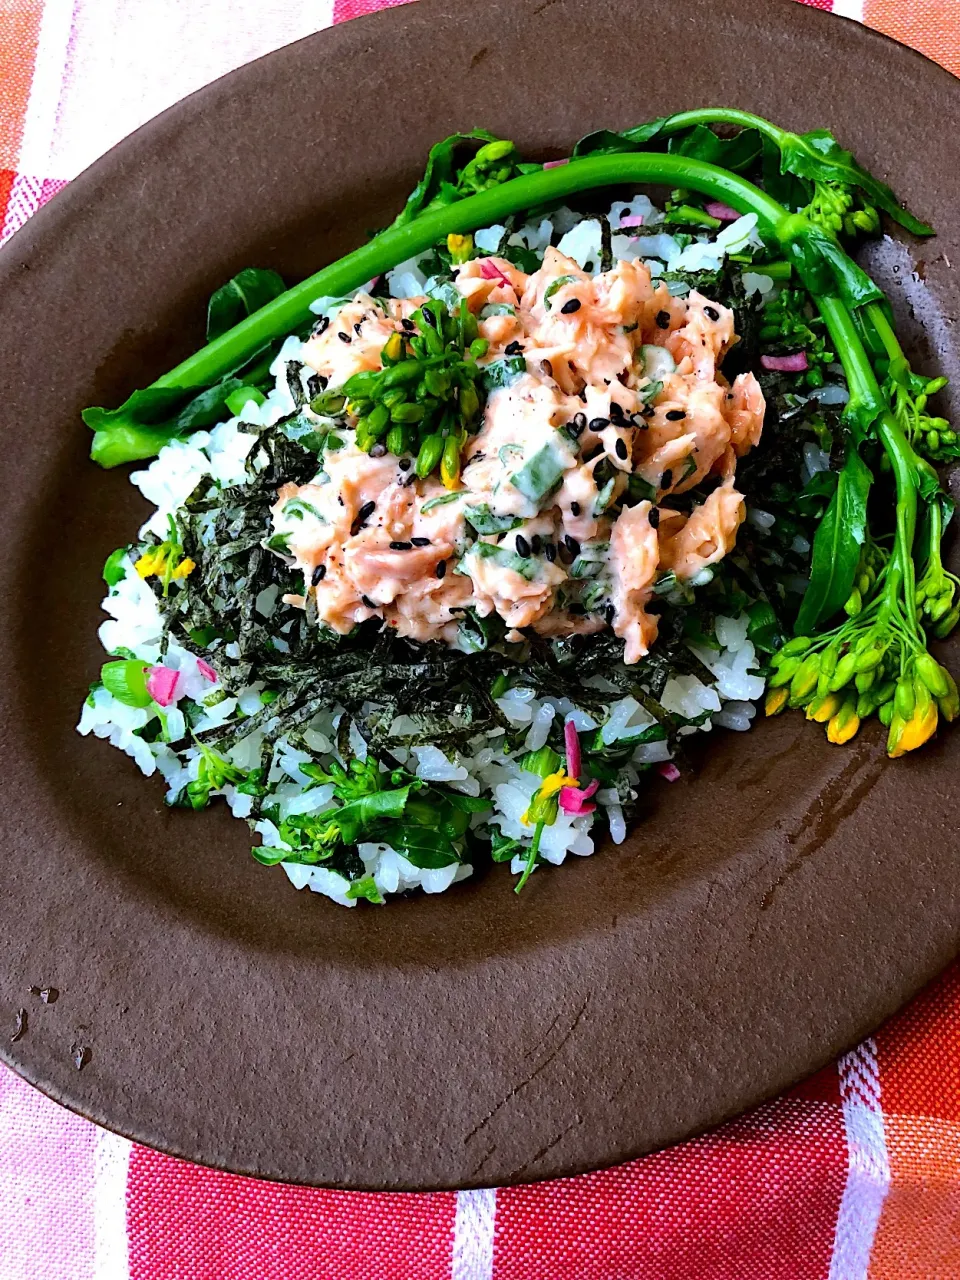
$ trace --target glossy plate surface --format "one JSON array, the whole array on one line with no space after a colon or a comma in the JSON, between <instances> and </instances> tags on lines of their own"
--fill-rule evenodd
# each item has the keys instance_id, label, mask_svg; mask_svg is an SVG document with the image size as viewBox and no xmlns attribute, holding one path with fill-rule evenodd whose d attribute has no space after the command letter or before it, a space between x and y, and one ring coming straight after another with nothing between
<instances>
[{"instance_id":1,"label":"glossy plate surface","mask_svg":"<svg viewBox=\"0 0 960 1280\"><path fill-rule=\"evenodd\" d=\"M960 85L933 64L856 26L791 3L606 0L424 0L283 48L189 98L121 144L40 212L0 255L0 425L3 435L0 679L3 784L0 939L0 1056L56 1099L112 1128L195 1161L272 1178L353 1188L437 1188L535 1180L618 1162L707 1128L803 1077L876 1026L951 959L958 946L958 732L912 758L890 765L874 731L837 750L796 713L741 736L715 731L695 781L651 786L643 817L624 846L538 874L518 899L502 869L441 896L346 912L253 863L246 827L219 810L196 816L164 809L161 788L105 744L74 735L79 706L103 659L96 639L104 555L130 538L147 510L124 476L88 465L81 407L116 403L197 346L208 293L244 265L272 266L295 280L352 247L397 210L435 139L481 123L541 157L562 156L581 133L706 103L739 105L800 129L827 126L940 230L931 245L881 244L872 265L894 296L922 368L958 371L960 172L951 122L960 118ZM61 998L44 1007L27 990L51 983ZM30 1010L27 1034L9 1041L20 1005ZM71 1055L78 1043L91 1054L80 1072Z\"/></svg>"}]
</instances>

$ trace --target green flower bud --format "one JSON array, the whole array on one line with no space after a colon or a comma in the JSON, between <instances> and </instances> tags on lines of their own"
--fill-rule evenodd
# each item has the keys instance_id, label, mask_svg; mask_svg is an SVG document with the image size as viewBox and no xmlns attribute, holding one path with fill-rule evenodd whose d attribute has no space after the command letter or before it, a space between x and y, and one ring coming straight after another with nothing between
<instances>
[{"instance_id":1,"label":"green flower bud","mask_svg":"<svg viewBox=\"0 0 960 1280\"><path fill-rule=\"evenodd\" d=\"M938 698L945 696L949 691L948 674L933 657L931 654L924 652L916 659L915 666L916 674L931 694Z\"/></svg>"},{"instance_id":2,"label":"green flower bud","mask_svg":"<svg viewBox=\"0 0 960 1280\"><path fill-rule=\"evenodd\" d=\"M793 655L777 665L768 681L768 687L773 689L788 685L801 664L802 658Z\"/></svg>"},{"instance_id":3,"label":"green flower bud","mask_svg":"<svg viewBox=\"0 0 960 1280\"><path fill-rule=\"evenodd\" d=\"M814 652L805 657L791 679L789 705L795 707L800 706L810 698L815 692L820 669L820 656Z\"/></svg>"},{"instance_id":4,"label":"green flower bud","mask_svg":"<svg viewBox=\"0 0 960 1280\"><path fill-rule=\"evenodd\" d=\"M876 677L876 669L870 669L866 671L860 671L856 674L855 681L855 685L859 693L865 693L871 688L875 681Z\"/></svg>"},{"instance_id":5,"label":"green flower bud","mask_svg":"<svg viewBox=\"0 0 960 1280\"><path fill-rule=\"evenodd\" d=\"M846 686L856 673L856 654L848 653L838 660L836 669L830 683L830 691L837 692Z\"/></svg>"},{"instance_id":6,"label":"green flower bud","mask_svg":"<svg viewBox=\"0 0 960 1280\"><path fill-rule=\"evenodd\" d=\"M931 604L930 608L926 611L933 622L937 622L947 614L951 607L953 594L952 590L948 590Z\"/></svg>"},{"instance_id":7,"label":"green flower bud","mask_svg":"<svg viewBox=\"0 0 960 1280\"><path fill-rule=\"evenodd\" d=\"M855 587L846 600L843 607L849 617L857 617L862 610L862 600L860 591Z\"/></svg>"},{"instance_id":8,"label":"green flower bud","mask_svg":"<svg viewBox=\"0 0 960 1280\"><path fill-rule=\"evenodd\" d=\"M892 701L888 701L880 705L877 714L881 723L885 727L889 727L893 718L894 712L894 705Z\"/></svg>"},{"instance_id":9,"label":"green flower bud","mask_svg":"<svg viewBox=\"0 0 960 1280\"><path fill-rule=\"evenodd\" d=\"M933 634L939 639L945 639L957 625L960 620L960 608L954 607L950 612L943 616L933 629Z\"/></svg>"},{"instance_id":10,"label":"green flower bud","mask_svg":"<svg viewBox=\"0 0 960 1280\"><path fill-rule=\"evenodd\" d=\"M772 665L776 666L786 658L803 655L809 649L813 642L812 638L804 636L799 636L791 639L784 644L772 660Z\"/></svg>"},{"instance_id":11,"label":"green flower bud","mask_svg":"<svg viewBox=\"0 0 960 1280\"><path fill-rule=\"evenodd\" d=\"M914 681L908 676L903 676L897 683L893 702L895 713L904 721L909 721L913 714L916 706L916 697Z\"/></svg>"},{"instance_id":12,"label":"green flower bud","mask_svg":"<svg viewBox=\"0 0 960 1280\"><path fill-rule=\"evenodd\" d=\"M887 645L875 645L856 654L855 661L855 671L859 673L872 670L881 664L886 653Z\"/></svg>"}]
</instances>

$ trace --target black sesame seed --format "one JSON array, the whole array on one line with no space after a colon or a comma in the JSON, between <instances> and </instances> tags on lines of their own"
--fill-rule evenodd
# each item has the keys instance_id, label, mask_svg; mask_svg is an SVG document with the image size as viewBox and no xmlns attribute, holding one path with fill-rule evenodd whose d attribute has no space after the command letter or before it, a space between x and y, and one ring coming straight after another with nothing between
<instances>
[{"instance_id":1,"label":"black sesame seed","mask_svg":"<svg viewBox=\"0 0 960 1280\"><path fill-rule=\"evenodd\" d=\"M338 331L338 338L346 344L350 344L352 340L350 336L346 333L342 331Z\"/></svg>"},{"instance_id":2,"label":"black sesame seed","mask_svg":"<svg viewBox=\"0 0 960 1280\"><path fill-rule=\"evenodd\" d=\"M315 569L312 576L311 583L315 586L322 581L326 573L326 566L323 564L319 564Z\"/></svg>"},{"instance_id":3,"label":"black sesame seed","mask_svg":"<svg viewBox=\"0 0 960 1280\"><path fill-rule=\"evenodd\" d=\"M668 421L682 421L686 416L685 410L672 410L667 412L665 416Z\"/></svg>"},{"instance_id":4,"label":"black sesame seed","mask_svg":"<svg viewBox=\"0 0 960 1280\"><path fill-rule=\"evenodd\" d=\"M557 557L557 548L553 543L549 542L543 546L543 553L548 562L553 563Z\"/></svg>"},{"instance_id":5,"label":"black sesame seed","mask_svg":"<svg viewBox=\"0 0 960 1280\"><path fill-rule=\"evenodd\" d=\"M370 448L370 456L374 458L379 458L385 456L387 451L385 445L381 442L377 442Z\"/></svg>"},{"instance_id":6,"label":"black sesame seed","mask_svg":"<svg viewBox=\"0 0 960 1280\"><path fill-rule=\"evenodd\" d=\"M610 410L610 417L613 422L622 422L624 419L624 411L621 405L615 401L611 401Z\"/></svg>"},{"instance_id":7,"label":"black sesame seed","mask_svg":"<svg viewBox=\"0 0 960 1280\"><path fill-rule=\"evenodd\" d=\"M573 501L570 506L571 514L575 517L579 517L581 513L581 506L579 502Z\"/></svg>"},{"instance_id":8,"label":"black sesame seed","mask_svg":"<svg viewBox=\"0 0 960 1280\"><path fill-rule=\"evenodd\" d=\"M356 520L359 524L365 522L374 511L376 506L375 501L368 501L362 505L357 514Z\"/></svg>"},{"instance_id":9,"label":"black sesame seed","mask_svg":"<svg viewBox=\"0 0 960 1280\"><path fill-rule=\"evenodd\" d=\"M539 534L535 534L531 539L531 547L533 554L538 555L541 553L543 546L543 540Z\"/></svg>"},{"instance_id":10,"label":"black sesame seed","mask_svg":"<svg viewBox=\"0 0 960 1280\"><path fill-rule=\"evenodd\" d=\"M704 313L711 321L716 322L720 320L720 314L713 306L704 306Z\"/></svg>"},{"instance_id":11,"label":"black sesame seed","mask_svg":"<svg viewBox=\"0 0 960 1280\"><path fill-rule=\"evenodd\" d=\"M553 377L553 366L549 360L544 360L540 362L539 369L547 377Z\"/></svg>"},{"instance_id":12,"label":"black sesame seed","mask_svg":"<svg viewBox=\"0 0 960 1280\"><path fill-rule=\"evenodd\" d=\"M344 501L342 495L338 494L337 501L340 506L344 506Z\"/></svg>"},{"instance_id":13,"label":"black sesame seed","mask_svg":"<svg viewBox=\"0 0 960 1280\"><path fill-rule=\"evenodd\" d=\"M415 326L412 320L404 316L401 320L402 327L405 331L410 332L414 330Z\"/></svg>"},{"instance_id":14,"label":"black sesame seed","mask_svg":"<svg viewBox=\"0 0 960 1280\"><path fill-rule=\"evenodd\" d=\"M581 307L581 301L573 297L561 307L561 314L572 314L577 312Z\"/></svg>"},{"instance_id":15,"label":"black sesame seed","mask_svg":"<svg viewBox=\"0 0 960 1280\"><path fill-rule=\"evenodd\" d=\"M650 526L654 529L658 528L660 521L660 512L658 508L654 507L650 512L648 518Z\"/></svg>"},{"instance_id":16,"label":"black sesame seed","mask_svg":"<svg viewBox=\"0 0 960 1280\"><path fill-rule=\"evenodd\" d=\"M568 533L564 538L564 543L572 555L575 557L580 553L581 547L579 541Z\"/></svg>"},{"instance_id":17,"label":"black sesame seed","mask_svg":"<svg viewBox=\"0 0 960 1280\"><path fill-rule=\"evenodd\" d=\"M311 332L313 336L318 336L323 334L327 329L329 327L330 321L328 316L322 316L313 327Z\"/></svg>"},{"instance_id":18,"label":"black sesame seed","mask_svg":"<svg viewBox=\"0 0 960 1280\"><path fill-rule=\"evenodd\" d=\"M574 602L568 606L568 611L571 615L580 616L585 614L586 610L583 604Z\"/></svg>"},{"instance_id":19,"label":"black sesame seed","mask_svg":"<svg viewBox=\"0 0 960 1280\"><path fill-rule=\"evenodd\" d=\"M655 409L653 405L647 404L646 403L640 411L642 417L646 419L651 417L655 414Z\"/></svg>"},{"instance_id":20,"label":"black sesame seed","mask_svg":"<svg viewBox=\"0 0 960 1280\"><path fill-rule=\"evenodd\" d=\"M568 424L568 429L575 437L579 437L586 428L587 424L586 416L581 412L577 412Z\"/></svg>"},{"instance_id":21,"label":"black sesame seed","mask_svg":"<svg viewBox=\"0 0 960 1280\"><path fill-rule=\"evenodd\" d=\"M517 554L525 558L530 556L531 552L531 546L527 539L521 534L517 534L515 541L515 546Z\"/></svg>"},{"instance_id":22,"label":"black sesame seed","mask_svg":"<svg viewBox=\"0 0 960 1280\"><path fill-rule=\"evenodd\" d=\"M372 609L376 609L377 607L376 603L371 600L366 594L361 596L362 603L367 607Z\"/></svg>"},{"instance_id":23,"label":"black sesame seed","mask_svg":"<svg viewBox=\"0 0 960 1280\"><path fill-rule=\"evenodd\" d=\"M411 550L413 545L411 541L391 541L389 545L389 549L396 551L406 551Z\"/></svg>"},{"instance_id":24,"label":"black sesame seed","mask_svg":"<svg viewBox=\"0 0 960 1280\"><path fill-rule=\"evenodd\" d=\"M408 471L412 464L412 459L408 458L401 458L398 463L399 469L402 471Z\"/></svg>"},{"instance_id":25,"label":"black sesame seed","mask_svg":"<svg viewBox=\"0 0 960 1280\"><path fill-rule=\"evenodd\" d=\"M606 622L610 625L612 625L616 616L616 611L613 605L607 605L605 611Z\"/></svg>"},{"instance_id":26,"label":"black sesame seed","mask_svg":"<svg viewBox=\"0 0 960 1280\"><path fill-rule=\"evenodd\" d=\"M589 424L590 430L596 432L600 432L610 425L609 418L598 417L590 420Z\"/></svg>"},{"instance_id":27,"label":"black sesame seed","mask_svg":"<svg viewBox=\"0 0 960 1280\"><path fill-rule=\"evenodd\" d=\"M672 470L667 468L662 474L660 487L663 489L667 489L671 487L673 481Z\"/></svg>"},{"instance_id":28,"label":"black sesame seed","mask_svg":"<svg viewBox=\"0 0 960 1280\"><path fill-rule=\"evenodd\" d=\"M439 579L443 579L446 573L447 568L447 564L446 560L441 560L438 564L436 570L436 577Z\"/></svg>"},{"instance_id":29,"label":"black sesame seed","mask_svg":"<svg viewBox=\"0 0 960 1280\"><path fill-rule=\"evenodd\" d=\"M362 320L354 323L354 332L358 335L360 335L363 321Z\"/></svg>"},{"instance_id":30,"label":"black sesame seed","mask_svg":"<svg viewBox=\"0 0 960 1280\"><path fill-rule=\"evenodd\" d=\"M424 547L430 545L430 538L420 536L411 538L412 547Z\"/></svg>"},{"instance_id":31,"label":"black sesame seed","mask_svg":"<svg viewBox=\"0 0 960 1280\"><path fill-rule=\"evenodd\" d=\"M615 450L618 457L622 460L626 460L628 456L628 452L626 444L622 438L618 438L616 442Z\"/></svg>"},{"instance_id":32,"label":"black sesame seed","mask_svg":"<svg viewBox=\"0 0 960 1280\"><path fill-rule=\"evenodd\" d=\"M573 563L574 556L564 542L560 542L558 549L558 557L561 563L568 566Z\"/></svg>"},{"instance_id":33,"label":"black sesame seed","mask_svg":"<svg viewBox=\"0 0 960 1280\"><path fill-rule=\"evenodd\" d=\"M430 325L430 327L436 329L437 327L437 318L431 309L425 306L421 308L421 314L426 323Z\"/></svg>"},{"instance_id":34,"label":"black sesame seed","mask_svg":"<svg viewBox=\"0 0 960 1280\"><path fill-rule=\"evenodd\" d=\"M655 320L657 327L663 330L668 330L670 323L670 314L665 310L659 310L656 316Z\"/></svg>"},{"instance_id":35,"label":"black sesame seed","mask_svg":"<svg viewBox=\"0 0 960 1280\"><path fill-rule=\"evenodd\" d=\"M586 390L584 386L577 392L578 398L582 401L580 402L586 403Z\"/></svg>"},{"instance_id":36,"label":"black sesame seed","mask_svg":"<svg viewBox=\"0 0 960 1280\"><path fill-rule=\"evenodd\" d=\"M511 356L519 355L523 353L523 348L519 341L513 341L505 347L504 351L506 355Z\"/></svg>"}]
</instances>

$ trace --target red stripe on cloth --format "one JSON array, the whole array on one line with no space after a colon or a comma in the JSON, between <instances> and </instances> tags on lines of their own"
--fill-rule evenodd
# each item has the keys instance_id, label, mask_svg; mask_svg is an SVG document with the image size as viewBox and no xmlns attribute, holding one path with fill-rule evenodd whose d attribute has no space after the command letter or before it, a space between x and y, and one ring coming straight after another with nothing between
<instances>
[{"instance_id":1,"label":"red stripe on cloth","mask_svg":"<svg viewBox=\"0 0 960 1280\"><path fill-rule=\"evenodd\" d=\"M16 174L13 170L7 169L0 169L0 228L3 227L6 217L11 191Z\"/></svg>"},{"instance_id":2,"label":"red stripe on cloth","mask_svg":"<svg viewBox=\"0 0 960 1280\"><path fill-rule=\"evenodd\" d=\"M960 963L955 962L892 1021L886 1024L876 1035L884 1111L960 1122Z\"/></svg>"},{"instance_id":3,"label":"red stripe on cloth","mask_svg":"<svg viewBox=\"0 0 960 1280\"><path fill-rule=\"evenodd\" d=\"M836 1223L846 1175L847 1150L840 1108L829 1105L781 1101L770 1104L706 1137L611 1170L557 1182L498 1191L493 1280L732 1280L736 1277L756 1277L765 1280L824 1280L828 1273Z\"/></svg>"},{"instance_id":4,"label":"red stripe on cloth","mask_svg":"<svg viewBox=\"0 0 960 1280\"><path fill-rule=\"evenodd\" d=\"M786 1099L792 1099L797 1101L830 1103L841 1106L840 1078L837 1065L835 1061L782 1095Z\"/></svg>"},{"instance_id":5,"label":"red stripe on cloth","mask_svg":"<svg viewBox=\"0 0 960 1280\"><path fill-rule=\"evenodd\" d=\"M127 1194L130 1280L450 1280L456 1198L452 1192L423 1195L345 1193L268 1183L202 1168L136 1145L131 1154Z\"/></svg>"},{"instance_id":6,"label":"red stripe on cloth","mask_svg":"<svg viewBox=\"0 0 960 1280\"><path fill-rule=\"evenodd\" d=\"M410 0L335 0L333 15L334 23L369 14L410 2Z\"/></svg>"}]
</instances>

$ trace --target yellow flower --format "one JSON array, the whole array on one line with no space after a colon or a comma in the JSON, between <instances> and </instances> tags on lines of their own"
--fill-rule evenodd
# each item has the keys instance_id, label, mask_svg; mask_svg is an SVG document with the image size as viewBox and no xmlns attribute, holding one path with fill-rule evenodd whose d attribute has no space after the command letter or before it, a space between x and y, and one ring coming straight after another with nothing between
<instances>
[{"instance_id":1,"label":"yellow flower","mask_svg":"<svg viewBox=\"0 0 960 1280\"><path fill-rule=\"evenodd\" d=\"M545 777L540 786L532 798L529 807L521 816L521 821L524 825L533 826L543 816L538 813L546 802L559 793L564 786L578 787L578 780L567 774L561 769Z\"/></svg>"},{"instance_id":2,"label":"yellow flower","mask_svg":"<svg viewBox=\"0 0 960 1280\"><path fill-rule=\"evenodd\" d=\"M395 361L399 360L402 352L402 339L399 332L395 332L387 341L383 350L388 359Z\"/></svg>"},{"instance_id":3,"label":"yellow flower","mask_svg":"<svg viewBox=\"0 0 960 1280\"><path fill-rule=\"evenodd\" d=\"M842 745L851 740L859 730L860 720L856 712L856 704L847 700L831 718L828 723L826 733L829 741L837 745Z\"/></svg>"},{"instance_id":4,"label":"yellow flower","mask_svg":"<svg viewBox=\"0 0 960 1280\"><path fill-rule=\"evenodd\" d=\"M930 739L936 731L938 723L938 711L936 702L932 700L918 699L918 704L911 718L905 721L899 715L894 715L890 728L888 739L888 755L892 758L897 758L909 751L917 749Z\"/></svg>"},{"instance_id":5,"label":"yellow flower","mask_svg":"<svg viewBox=\"0 0 960 1280\"><path fill-rule=\"evenodd\" d=\"M452 233L447 236L447 248L454 263L458 264L467 261L473 249L473 238L469 235L460 235Z\"/></svg>"},{"instance_id":6,"label":"yellow flower","mask_svg":"<svg viewBox=\"0 0 960 1280\"><path fill-rule=\"evenodd\" d=\"M135 562L135 569L139 576L144 579L163 571L166 561L166 551L161 543L161 546L146 552Z\"/></svg>"},{"instance_id":7,"label":"yellow flower","mask_svg":"<svg viewBox=\"0 0 960 1280\"><path fill-rule=\"evenodd\" d=\"M785 686L771 689L767 692L765 703L765 713L768 718L777 715L785 708L789 694L789 689Z\"/></svg>"},{"instance_id":8,"label":"yellow flower","mask_svg":"<svg viewBox=\"0 0 960 1280\"><path fill-rule=\"evenodd\" d=\"M827 723L834 717L841 708L842 702L840 695L833 693L829 693L822 697L815 697L808 706L805 718L821 723Z\"/></svg>"},{"instance_id":9,"label":"yellow flower","mask_svg":"<svg viewBox=\"0 0 960 1280\"><path fill-rule=\"evenodd\" d=\"M182 580L189 576L196 566L194 561L187 556L177 565L172 574L172 578L176 580Z\"/></svg>"}]
</instances>

